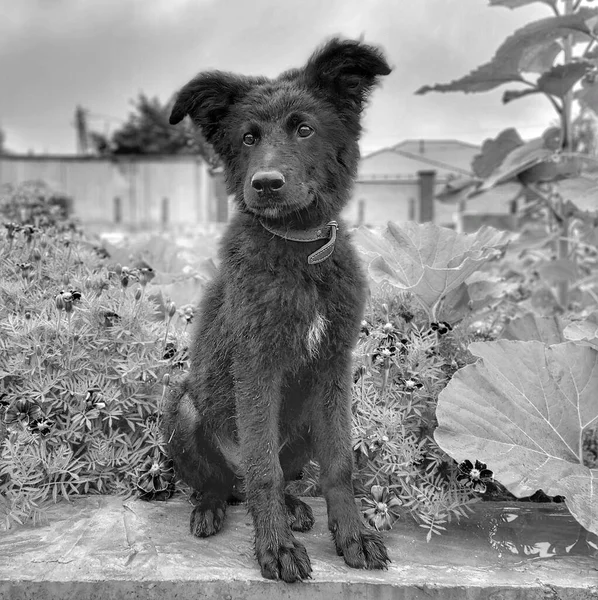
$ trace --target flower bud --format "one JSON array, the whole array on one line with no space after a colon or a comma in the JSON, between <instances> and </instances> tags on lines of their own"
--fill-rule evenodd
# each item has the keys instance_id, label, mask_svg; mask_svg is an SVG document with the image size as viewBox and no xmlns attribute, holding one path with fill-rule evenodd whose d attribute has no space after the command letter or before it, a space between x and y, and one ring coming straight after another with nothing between
<instances>
[{"instance_id":1,"label":"flower bud","mask_svg":"<svg viewBox=\"0 0 598 600\"><path fill-rule=\"evenodd\" d=\"M162 378L162 383L165 387L169 386L170 380L170 375L169 373L165 373Z\"/></svg>"},{"instance_id":2,"label":"flower bud","mask_svg":"<svg viewBox=\"0 0 598 600\"><path fill-rule=\"evenodd\" d=\"M57 306L58 310L63 310L65 306L64 300L62 294L58 294L55 298L56 308Z\"/></svg>"},{"instance_id":3,"label":"flower bud","mask_svg":"<svg viewBox=\"0 0 598 600\"><path fill-rule=\"evenodd\" d=\"M169 302L167 306L167 310L169 318L172 318L176 312L176 305L173 301Z\"/></svg>"},{"instance_id":4,"label":"flower bud","mask_svg":"<svg viewBox=\"0 0 598 600\"><path fill-rule=\"evenodd\" d=\"M137 302L141 299L142 294L142 290L141 288L137 288L135 292L135 296L134 297Z\"/></svg>"},{"instance_id":5,"label":"flower bud","mask_svg":"<svg viewBox=\"0 0 598 600\"><path fill-rule=\"evenodd\" d=\"M34 248L32 252L32 256L34 260L39 261L41 260L42 256L41 252L38 248Z\"/></svg>"},{"instance_id":6,"label":"flower bud","mask_svg":"<svg viewBox=\"0 0 598 600\"><path fill-rule=\"evenodd\" d=\"M117 275L120 276L122 272L122 267L120 263L117 263L114 270Z\"/></svg>"},{"instance_id":7,"label":"flower bud","mask_svg":"<svg viewBox=\"0 0 598 600\"><path fill-rule=\"evenodd\" d=\"M63 285L67 286L69 284L70 278L68 274L69 273L64 273L63 277L62 278Z\"/></svg>"}]
</instances>

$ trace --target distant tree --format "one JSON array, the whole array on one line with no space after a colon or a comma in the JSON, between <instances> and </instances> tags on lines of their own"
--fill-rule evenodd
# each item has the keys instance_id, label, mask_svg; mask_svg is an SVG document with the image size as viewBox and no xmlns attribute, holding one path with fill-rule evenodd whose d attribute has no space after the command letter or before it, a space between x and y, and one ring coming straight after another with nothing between
<instances>
[{"instance_id":1,"label":"distant tree","mask_svg":"<svg viewBox=\"0 0 598 600\"><path fill-rule=\"evenodd\" d=\"M133 103L134 109L126 122L109 136L96 132L90 132L90 143L98 154L105 155L145 154L146 155L199 154L213 167L218 166L218 159L211 146L207 143L198 129L187 119L175 126L169 124L169 117L172 103L162 104L158 98L150 98L142 93Z\"/></svg>"}]
</instances>

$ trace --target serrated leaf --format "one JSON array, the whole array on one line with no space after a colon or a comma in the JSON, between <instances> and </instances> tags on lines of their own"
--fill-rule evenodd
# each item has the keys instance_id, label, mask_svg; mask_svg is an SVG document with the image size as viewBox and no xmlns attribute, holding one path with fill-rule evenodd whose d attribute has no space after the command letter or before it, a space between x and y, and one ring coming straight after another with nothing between
<instances>
[{"instance_id":1,"label":"serrated leaf","mask_svg":"<svg viewBox=\"0 0 598 600\"><path fill-rule=\"evenodd\" d=\"M446 84L427 85L417 89L416 94L424 94L431 91L444 92L450 92L459 91L467 93L477 93L487 91L509 82L522 82L521 73L531 52L537 51L541 47L567 36L574 32L584 33L589 38L591 30L587 22L598 15L598 9L592 9L585 7L573 14L551 17L530 23L509 36L498 49L491 61L480 66L466 76ZM579 40L574 38L574 43Z\"/></svg>"},{"instance_id":2,"label":"serrated leaf","mask_svg":"<svg viewBox=\"0 0 598 600\"><path fill-rule=\"evenodd\" d=\"M592 67L588 62L572 62L564 65L557 65L541 75L536 83L537 87L544 93L563 98L582 77L585 76Z\"/></svg>"},{"instance_id":3,"label":"serrated leaf","mask_svg":"<svg viewBox=\"0 0 598 600\"><path fill-rule=\"evenodd\" d=\"M520 67L522 72L538 73L539 74L543 73L552 67L556 58L563 50L562 44L558 41L552 41L545 44L540 44L533 46L523 53L520 62Z\"/></svg>"},{"instance_id":4,"label":"serrated leaf","mask_svg":"<svg viewBox=\"0 0 598 600\"><path fill-rule=\"evenodd\" d=\"M525 143L511 151L505 158L500 166L494 170L491 175L487 177L480 188L480 190L490 189L494 186L507 181L530 168L549 159L553 156L554 152L548 149L544 146L544 139L540 137Z\"/></svg>"},{"instance_id":5,"label":"serrated leaf","mask_svg":"<svg viewBox=\"0 0 598 600\"><path fill-rule=\"evenodd\" d=\"M474 156L472 163L472 170L477 177L484 179L490 176L502 163L507 156L516 148L521 146L525 143L515 128L508 128L499 133L495 139L489 138L483 142L480 154Z\"/></svg>"},{"instance_id":6,"label":"serrated leaf","mask_svg":"<svg viewBox=\"0 0 598 600\"><path fill-rule=\"evenodd\" d=\"M533 88L527 88L522 90L507 90L503 93L502 100L503 104L507 104L514 100L530 95L540 93L540 90Z\"/></svg>"},{"instance_id":7,"label":"serrated leaf","mask_svg":"<svg viewBox=\"0 0 598 600\"><path fill-rule=\"evenodd\" d=\"M389 222L387 228L380 233L373 232L364 227L358 229L354 238L357 246L368 263L369 273L375 281L385 280L402 289L413 293L432 317L440 300L458 287L476 270L505 246L511 237L510 232L502 232L487 226L472 234L458 234L453 230L437 226L431 223L420 224L409 222L398 224Z\"/></svg>"},{"instance_id":8,"label":"serrated leaf","mask_svg":"<svg viewBox=\"0 0 598 600\"><path fill-rule=\"evenodd\" d=\"M458 461L477 459L487 464L498 481L517 497L528 496L541 489L550 496L562 495L571 513L582 526L594 533L598 533L598 470L582 465L582 447L583 431L598 423L598 404L595 399L598 388L598 350L568 342L549 346L537 341L526 342L501 340L496 342L478 342L470 345L469 350L481 360L458 371L439 396L437 415L439 426L434 435L439 446Z\"/></svg>"},{"instance_id":9,"label":"serrated leaf","mask_svg":"<svg viewBox=\"0 0 598 600\"><path fill-rule=\"evenodd\" d=\"M507 8L514 9L523 6L538 2L541 2L548 5L552 7L556 7L556 0L490 0L490 6L503 6Z\"/></svg>"},{"instance_id":10,"label":"serrated leaf","mask_svg":"<svg viewBox=\"0 0 598 600\"><path fill-rule=\"evenodd\" d=\"M505 328L501 336L504 339L508 340L531 341L540 341L547 345L557 344L566 341L563 332L563 324L559 316L543 317L530 312L522 316L512 320Z\"/></svg>"}]
</instances>

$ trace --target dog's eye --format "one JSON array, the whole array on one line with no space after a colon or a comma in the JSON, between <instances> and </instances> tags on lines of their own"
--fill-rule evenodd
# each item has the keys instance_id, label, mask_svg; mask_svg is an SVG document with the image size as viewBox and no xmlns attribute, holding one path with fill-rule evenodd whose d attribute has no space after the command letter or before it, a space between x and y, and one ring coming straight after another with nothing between
<instances>
[{"instance_id":1,"label":"dog's eye","mask_svg":"<svg viewBox=\"0 0 598 600\"><path fill-rule=\"evenodd\" d=\"M302 125L298 128L297 132L298 136L304 138L310 137L314 132L313 128L307 125Z\"/></svg>"},{"instance_id":2,"label":"dog's eye","mask_svg":"<svg viewBox=\"0 0 598 600\"><path fill-rule=\"evenodd\" d=\"M243 143L248 146L251 146L255 144L256 140L255 136L249 133L246 133L243 137Z\"/></svg>"}]
</instances>

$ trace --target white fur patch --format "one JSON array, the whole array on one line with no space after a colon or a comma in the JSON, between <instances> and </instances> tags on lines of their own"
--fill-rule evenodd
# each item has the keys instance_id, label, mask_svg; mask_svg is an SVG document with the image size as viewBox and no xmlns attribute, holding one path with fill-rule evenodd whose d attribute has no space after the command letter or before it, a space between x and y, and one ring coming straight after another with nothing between
<instances>
[{"instance_id":1,"label":"white fur patch","mask_svg":"<svg viewBox=\"0 0 598 600\"><path fill-rule=\"evenodd\" d=\"M319 351L319 346L325 331L328 320L317 311L316 315L309 328L307 335L307 347L310 357L313 357L317 355Z\"/></svg>"}]
</instances>

